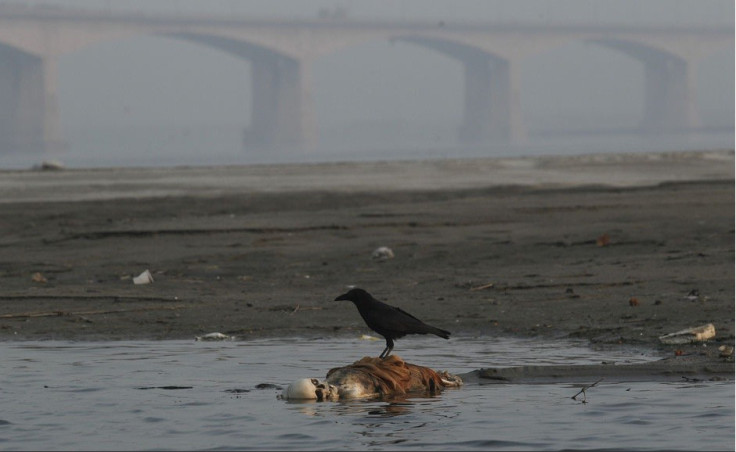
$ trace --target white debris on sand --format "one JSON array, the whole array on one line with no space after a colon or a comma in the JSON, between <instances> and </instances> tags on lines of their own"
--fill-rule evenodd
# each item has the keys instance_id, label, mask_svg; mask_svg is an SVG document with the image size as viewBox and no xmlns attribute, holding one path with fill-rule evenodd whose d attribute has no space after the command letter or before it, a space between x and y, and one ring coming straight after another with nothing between
<instances>
[{"instance_id":1,"label":"white debris on sand","mask_svg":"<svg viewBox=\"0 0 736 452\"><path fill-rule=\"evenodd\" d=\"M149 284L154 282L153 276L152 275L148 269L147 269L139 275L133 278L133 280L134 284L138 285L145 284Z\"/></svg>"},{"instance_id":2,"label":"white debris on sand","mask_svg":"<svg viewBox=\"0 0 736 452\"><path fill-rule=\"evenodd\" d=\"M709 323L701 326L689 328L677 332L664 335L659 337L659 340L664 344L685 344L695 342L702 342L715 337L716 333L714 325Z\"/></svg>"},{"instance_id":3,"label":"white debris on sand","mask_svg":"<svg viewBox=\"0 0 736 452\"><path fill-rule=\"evenodd\" d=\"M196 336L194 341L218 341L233 340L234 338L233 336L229 336L218 332L206 334L202 336Z\"/></svg>"},{"instance_id":4,"label":"white debris on sand","mask_svg":"<svg viewBox=\"0 0 736 452\"><path fill-rule=\"evenodd\" d=\"M375 249L372 253L372 258L379 260L385 260L394 258L394 254L392 250L386 246L382 246Z\"/></svg>"}]
</instances>

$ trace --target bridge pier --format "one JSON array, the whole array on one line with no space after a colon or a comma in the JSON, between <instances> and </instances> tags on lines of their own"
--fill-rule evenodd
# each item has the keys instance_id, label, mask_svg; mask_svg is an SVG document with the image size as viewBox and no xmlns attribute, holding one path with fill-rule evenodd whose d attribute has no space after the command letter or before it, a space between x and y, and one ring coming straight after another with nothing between
<instances>
[{"instance_id":1,"label":"bridge pier","mask_svg":"<svg viewBox=\"0 0 736 452\"><path fill-rule=\"evenodd\" d=\"M645 60L645 97L644 116L641 127L645 131L668 131L695 128L699 126L699 121L696 103L695 69L693 64L678 58L666 58L662 57Z\"/></svg>"},{"instance_id":2,"label":"bridge pier","mask_svg":"<svg viewBox=\"0 0 736 452\"><path fill-rule=\"evenodd\" d=\"M245 130L243 142L245 147L266 148L276 148L283 147L310 150L316 146L317 136L315 115L313 106L312 95L311 64L307 61L302 61L280 56L269 55L251 59L253 96L251 125Z\"/></svg>"},{"instance_id":3,"label":"bridge pier","mask_svg":"<svg viewBox=\"0 0 736 452\"><path fill-rule=\"evenodd\" d=\"M469 144L473 144L491 141L504 141L518 144L526 138L520 104L518 62L491 57L486 55L482 57L466 58L462 60L465 74L464 94L464 110L463 121L458 133L460 141Z\"/></svg>"},{"instance_id":4,"label":"bridge pier","mask_svg":"<svg viewBox=\"0 0 736 452\"><path fill-rule=\"evenodd\" d=\"M59 120L57 90L57 63L55 58L34 56L5 46L0 46L0 152L28 151L33 152L53 152L64 147L61 137Z\"/></svg>"}]
</instances>

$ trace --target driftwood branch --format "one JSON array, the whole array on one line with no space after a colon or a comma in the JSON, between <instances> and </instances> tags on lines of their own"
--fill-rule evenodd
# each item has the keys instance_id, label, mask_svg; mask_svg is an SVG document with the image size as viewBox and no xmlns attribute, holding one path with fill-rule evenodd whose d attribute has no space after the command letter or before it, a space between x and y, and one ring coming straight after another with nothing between
<instances>
[{"instance_id":1,"label":"driftwood branch","mask_svg":"<svg viewBox=\"0 0 736 452\"><path fill-rule=\"evenodd\" d=\"M582 403L587 403L586 394L586 390L590 388L595 386L602 381L603 381L603 378L601 378L592 384L585 386L583 386L579 392L570 398L577 401L577 397L581 394L583 394L583 398Z\"/></svg>"}]
</instances>

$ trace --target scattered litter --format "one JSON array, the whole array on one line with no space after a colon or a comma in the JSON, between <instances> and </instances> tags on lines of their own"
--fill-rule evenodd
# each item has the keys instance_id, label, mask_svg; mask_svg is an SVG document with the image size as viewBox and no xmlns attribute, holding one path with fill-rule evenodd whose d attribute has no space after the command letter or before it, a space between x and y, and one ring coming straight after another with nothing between
<instances>
[{"instance_id":1,"label":"scattered litter","mask_svg":"<svg viewBox=\"0 0 736 452\"><path fill-rule=\"evenodd\" d=\"M154 280L152 275L148 269L146 269L146 270L136 277L133 278L133 280L134 284L138 285L143 284L148 284L153 282Z\"/></svg>"},{"instance_id":2,"label":"scattered litter","mask_svg":"<svg viewBox=\"0 0 736 452\"><path fill-rule=\"evenodd\" d=\"M718 349L720 352L720 357L727 358L732 356L734 351L734 347L727 345L721 345Z\"/></svg>"},{"instance_id":3,"label":"scattered litter","mask_svg":"<svg viewBox=\"0 0 736 452\"><path fill-rule=\"evenodd\" d=\"M394 253L390 248L383 246L375 249L372 254L372 259L385 260L394 258Z\"/></svg>"},{"instance_id":4,"label":"scattered litter","mask_svg":"<svg viewBox=\"0 0 736 452\"><path fill-rule=\"evenodd\" d=\"M610 237L608 233L603 234L597 238L596 243L597 247L602 247L606 246L610 244Z\"/></svg>"},{"instance_id":5,"label":"scattered litter","mask_svg":"<svg viewBox=\"0 0 736 452\"><path fill-rule=\"evenodd\" d=\"M713 323L700 326L686 329L673 333L665 335L659 337L659 340L664 344L685 344L694 342L705 341L716 336L716 332Z\"/></svg>"},{"instance_id":6,"label":"scattered litter","mask_svg":"<svg viewBox=\"0 0 736 452\"><path fill-rule=\"evenodd\" d=\"M378 341L381 339L379 338L365 334L362 334L359 339L361 340Z\"/></svg>"},{"instance_id":7,"label":"scattered litter","mask_svg":"<svg viewBox=\"0 0 736 452\"><path fill-rule=\"evenodd\" d=\"M633 307L639 306L640 302L639 301L636 297L631 297L629 300L629 304L632 308Z\"/></svg>"},{"instance_id":8,"label":"scattered litter","mask_svg":"<svg viewBox=\"0 0 736 452\"><path fill-rule=\"evenodd\" d=\"M233 340L234 338L233 336L229 336L218 332L211 333L200 336L196 336L194 341L216 341Z\"/></svg>"},{"instance_id":9,"label":"scattered litter","mask_svg":"<svg viewBox=\"0 0 736 452\"><path fill-rule=\"evenodd\" d=\"M698 301L704 302L709 298L700 294L698 289L692 289L685 297L685 298L693 302Z\"/></svg>"},{"instance_id":10,"label":"scattered litter","mask_svg":"<svg viewBox=\"0 0 736 452\"><path fill-rule=\"evenodd\" d=\"M33 274L31 278L33 282L42 283L47 283L47 279L39 272L37 272Z\"/></svg>"}]
</instances>

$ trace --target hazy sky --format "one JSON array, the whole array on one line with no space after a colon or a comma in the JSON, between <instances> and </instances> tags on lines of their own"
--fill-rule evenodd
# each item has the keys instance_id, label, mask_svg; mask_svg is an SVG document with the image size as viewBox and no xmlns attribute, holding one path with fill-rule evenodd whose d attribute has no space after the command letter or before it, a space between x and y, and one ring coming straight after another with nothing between
<instances>
[{"instance_id":1,"label":"hazy sky","mask_svg":"<svg viewBox=\"0 0 736 452\"><path fill-rule=\"evenodd\" d=\"M715 23L727 24L733 21L734 3L728 0L54 0L11 0L6 3L25 3L30 5L49 4L129 11L197 13L201 12L289 17L315 17L320 8L344 8L351 17L371 18L384 17L412 19L479 20L557 21L565 23L572 21L630 23L694 24Z\"/></svg>"},{"instance_id":2,"label":"hazy sky","mask_svg":"<svg viewBox=\"0 0 736 452\"><path fill-rule=\"evenodd\" d=\"M196 44L157 37L142 37L96 45L62 57L59 64L59 95L64 127L176 124L247 124L250 117L249 63ZM343 7L352 18L537 23L602 23L680 25L715 25L734 24L734 3L730 0L450 0L101 0L25 1L31 5L46 4L129 11L233 14L255 16L316 17L319 8ZM320 126L325 129L364 122L400 122L430 124L458 124L462 114L462 72L459 64L430 50L409 44L375 41L323 57L314 67L314 99ZM634 126L641 118L644 77L640 63L608 48L577 42L526 59L522 67L522 108L530 127L545 128L572 121ZM733 124L734 98L734 64L732 48L722 50L701 61L698 67L698 101L704 122L719 125Z\"/></svg>"}]
</instances>

